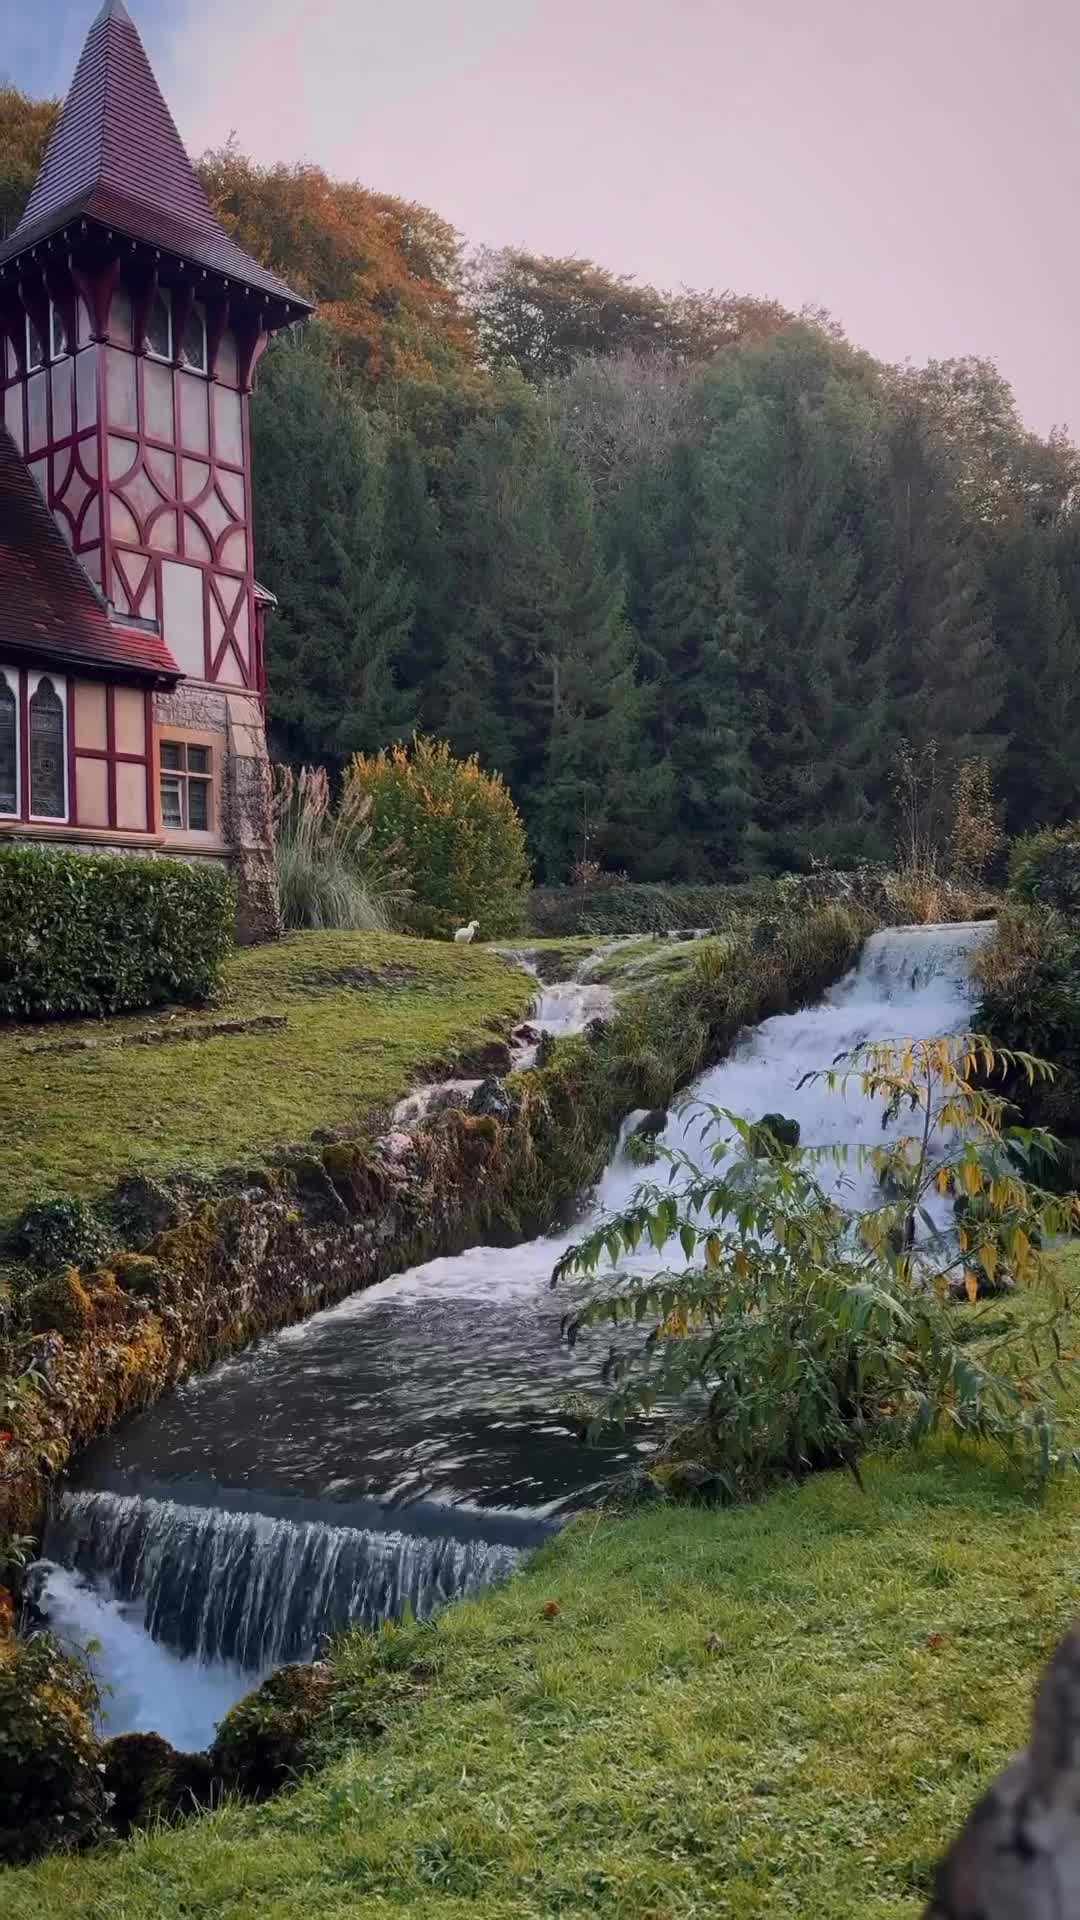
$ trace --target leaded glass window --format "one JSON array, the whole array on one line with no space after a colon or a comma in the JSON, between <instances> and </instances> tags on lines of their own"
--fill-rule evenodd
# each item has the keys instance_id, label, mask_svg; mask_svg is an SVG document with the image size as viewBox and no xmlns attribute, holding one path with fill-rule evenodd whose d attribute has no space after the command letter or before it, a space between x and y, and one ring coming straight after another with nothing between
<instances>
[{"instance_id":1,"label":"leaded glass window","mask_svg":"<svg viewBox=\"0 0 1080 1920\"><path fill-rule=\"evenodd\" d=\"M30 812L35 818L62 819L66 817L65 770L65 714L63 702L50 678L43 676L29 702Z\"/></svg>"},{"instance_id":2,"label":"leaded glass window","mask_svg":"<svg viewBox=\"0 0 1080 1920\"><path fill-rule=\"evenodd\" d=\"M207 372L207 329L205 311L200 304L194 303L185 325L182 342L182 351L185 364L192 369L203 373Z\"/></svg>"},{"instance_id":3,"label":"leaded glass window","mask_svg":"<svg viewBox=\"0 0 1080 1920\"><path fill-rule=\"evenodd\" d=\"M147 344L149 352L156 357L172 359L172 322L171 299L168 291L159 288L154 290L147 321Z\"/></svg>"},{"instance_id":4,"label":"leaded glass window","mask_svg":"<svg viewBox=\"0 0 1080 1920\"><path fill-rule=\"evenodd\" d=\"M5 675L0 670L0 815L15 815L18 811L18 799L19 715L17 694Z\"/></svg>"}]
</instances>

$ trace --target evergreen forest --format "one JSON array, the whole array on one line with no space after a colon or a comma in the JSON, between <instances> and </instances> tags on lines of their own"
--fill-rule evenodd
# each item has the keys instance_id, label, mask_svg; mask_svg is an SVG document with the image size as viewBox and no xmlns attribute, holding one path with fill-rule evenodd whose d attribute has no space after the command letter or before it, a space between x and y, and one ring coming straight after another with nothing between
<instances>
[{"instance_id":1,"label":"evergreen forest","mask_svg":"<svg viewBox=\"0 0 1080 1920\"><path fill-rule=\"evenodd\" d=\"M318 317L265 356L252 412L258 572L281 602L269 628L270 730L278 758L342 769L348 757L425 730L503 773L526 820L536 877L557 883L586 862L639 879L713 880L889 855L893 836L892 770L898 745L937 746L943 790L962 761L987 759L1008 832L1064 821L1076 810L1072 750L1080 719L1080 455L1063 432L1043 439L1025 430L1009 386L991 363L970 358L897 369L860 352L828 315L727 292L665 294L588 261L469 249L437 213L300 165L259 168L231 146L204 156L199 171L217 213L238 242L318 303ZM27 195L56 107L0 88L0 226L11 226Z\"/></svg>"}]
</instances>

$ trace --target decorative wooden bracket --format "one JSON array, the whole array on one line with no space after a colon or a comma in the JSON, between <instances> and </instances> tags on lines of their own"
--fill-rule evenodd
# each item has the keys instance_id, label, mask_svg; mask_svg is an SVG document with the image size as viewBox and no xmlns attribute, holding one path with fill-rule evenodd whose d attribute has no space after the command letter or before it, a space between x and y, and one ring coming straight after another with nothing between
<instances>
[{"instance_id":1,"label":"decorative wooden bracket","mask_svg":"<svg viewBox=\"0 0 1080 1920\"><path fill-rule=\"evenodd\" d=\"M74 264L70 266L71 277L86 306L89 316L91 338L98 343L108 338L111 301L120 279L120 259L115 257L97 271L89 274Z\"/></svg>"}]
</instances>

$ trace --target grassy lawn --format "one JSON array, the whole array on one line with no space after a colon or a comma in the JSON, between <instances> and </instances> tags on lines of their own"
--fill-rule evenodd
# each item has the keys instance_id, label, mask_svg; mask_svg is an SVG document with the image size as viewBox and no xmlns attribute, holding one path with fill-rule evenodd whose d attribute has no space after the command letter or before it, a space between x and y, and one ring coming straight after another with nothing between
<instances>
[{"instance_id":1,"label":"grassy lawn","mask_svg":"<svg viewBox=\"0 0 1080 1920\"><path fill-rule=\"evenodd\" d=\"M170 1016L177 1025L270 1013L287 1016L284 1029L151 1046L109 1044L124 1035L169 1025L170 1015L143 1014L107 1022L72 1022L0 1031L0 1219L32 1199L62 1190L94 1197L126 1172L154 1173L192 1167L212 1171L306 1137L317 1126L343 1126L399 1097L420 1068L524 1016L534 985L493 953L388 935L329 933L294 935L275 945L239 951L230 961L224 1002L200 1014L186 1010ZM75 1037L96 1039L93 1052L29 1053L26 1042Z\"/></svg>"},{"instance_id":2,"label":"grassy lawn","mask_svg":"<svg viewBox=\"0 0 1080 1920\"><path fill-rule=\"evenodd\" d=\"M327 1920L394 1914L406 1920L548 1920L548 1916L604 1914L610 1920L696 1920L796 1915L825 1920L915 1920L937 1855L1002 1762L1025 1739L1031 1691L1041 1665L1076 1608L1080 1571L1080 1487L1062 1480L1041 1499L990 1454L934 1446L915 1456L871 1458L863 1493L847 1475L828 1474L731 1513L662 1507L584 1516L507 1587L451 1609L435 1624L347 1638L335 1658L346 1689L341 1711L386 1731L350 1747L301 1787L260 1809L236 1807L80 1860L52 1859L3 1879L0 1901L7 1920Z\"/></svg>"}]
</instances>

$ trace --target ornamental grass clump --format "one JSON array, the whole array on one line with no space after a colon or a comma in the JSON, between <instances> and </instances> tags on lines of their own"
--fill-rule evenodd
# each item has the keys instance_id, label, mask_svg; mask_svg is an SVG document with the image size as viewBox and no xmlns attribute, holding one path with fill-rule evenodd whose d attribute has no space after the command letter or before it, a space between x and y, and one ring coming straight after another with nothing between
<instances>
[{"instance_id":1,"label":"ornamental grass clump","mask_svg":"<svg viewBox=\"0 0 1080 1920\"><path fill-rule=\"evenodd\" d=\"M337 809L332 806L329 776L324 767L274 768L273 820L276 868L284 927L291 930L387 931L400 893L393 874L371 859L371 803L362 794L345 792Z\"/></svg>"},{"instance_id":2,"label":"ornamental grass clump","mask_svg":"<svg viewBox=\"0 0 1080 1920\"><path fill-rule=\"evenodd\" d=\"M670 1153L668 1183L643 1186L626 1212L605 1222L561 1259L553 1284L584 1275L587 1289L564 1323L572 1342L602 1323L618 1330L603 1368L604 1393L591 1407L592 1431L662 1407L681 1407L690 1422L674 1433L673 1451L704 1463L708 1486L729 1501L757 1493L775 1478L846 1463L856 1474L859 1455L874 1441L915 1445L933 1432L993 1443L1042 1475L1080 1456L1055 1413L1056 1393L1076 1362L1065 1299L1041 1248L1051 1237L1080 1227L1080 1200L1048 1192L1023 1177L1029 1159L1055 1151L1044 1131L1009 1125L1006 1101L990 1084L1002 1072L1045 1081L1053 1069L1028 1055L998 1051L979 1036L864 1046L817 1077L841 1098L852 1087L878 1106L892 1130L873 1148L798 1148L762 1154L759 1124L718 1108L705 1112L706 1164L684 1152ZM858 1211L844 1200L852 1171L871 1170L878 1201ZM1034 1308L1019 1326L996 1294L1015 1287L1032 1291Z\"/></svg>"}]
</instances>

